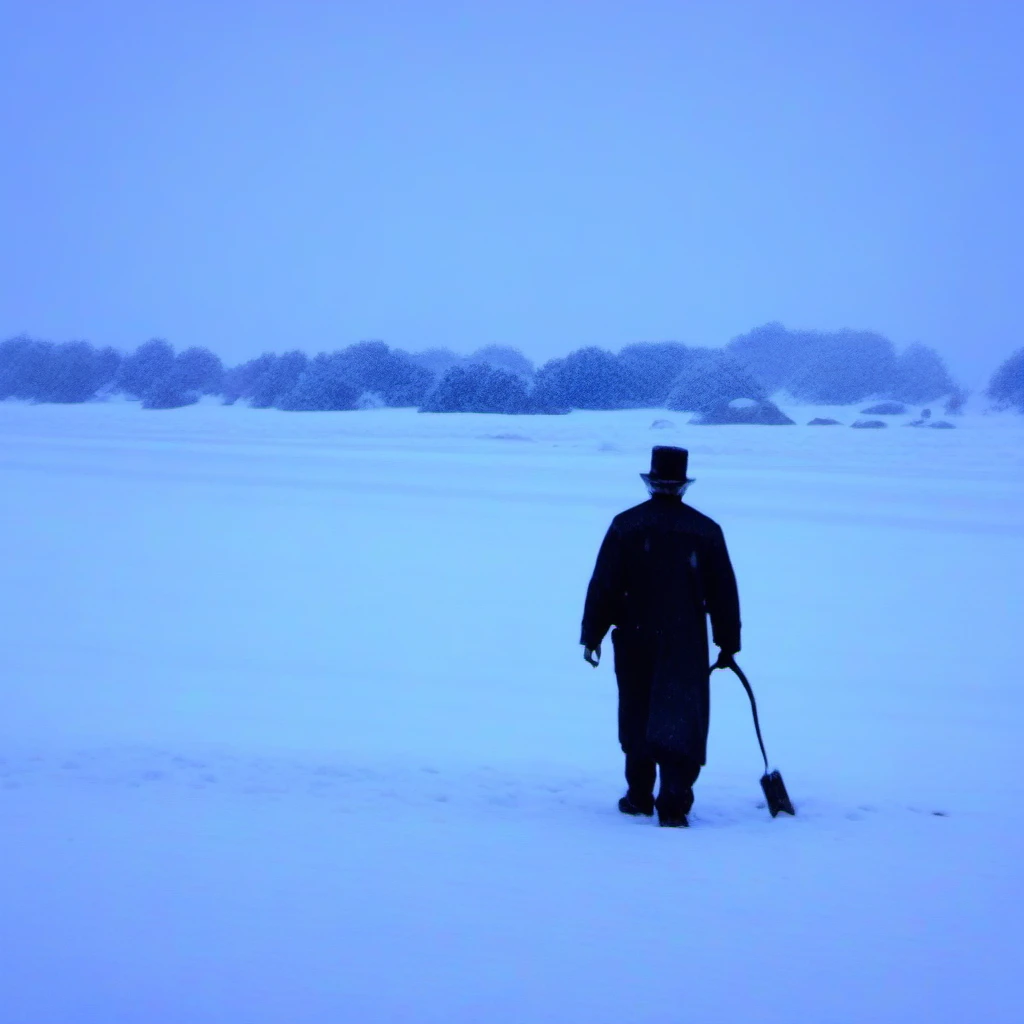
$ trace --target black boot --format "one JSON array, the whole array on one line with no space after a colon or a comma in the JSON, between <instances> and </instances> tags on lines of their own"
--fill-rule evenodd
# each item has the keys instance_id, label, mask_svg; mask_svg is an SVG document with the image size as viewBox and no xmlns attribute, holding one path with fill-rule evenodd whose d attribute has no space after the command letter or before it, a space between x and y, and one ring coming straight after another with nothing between
<instances>
[{"instance_id":1,"label":"black boot","mask_svg":"<svg viewBox=\"0 0 1024 1024\"><path fill-rule=\"evenodd\" d=\"M634 752L625 756L625 772L627 784L627 794L619 800L619 810L624 814L644 816L652 816L654 812L654 804L653 791L657 776L657 765L653 759Z\"/></svg>"},{"instance_id":2,"label":"black boot","mask_svg":"<svg viewBox=\"0 0 1024 1024\"><path fill-rule=\"evenodd\" d=\"M654 812L654 802L653 797L639 797L628 792L618 801L618 807L621 813L636 816L652 816Z\"/></svg>"},{"instance_id":3,"label":"black boot","mask_svg":"<svg viewBox=\"0 0 1024 1024\"><path fill-rule=\"evenodd\" d=\"M668 827L683 828L688 827L689 824L687 815L678 811L673 811L665 812L659 809L658 818L658 824L662 827Z\"/></svg>"},{"instance_id":4,"label":"black boot","mask_svg":"<svg viewBox=\"0 0 1024 1024\"><path fill-rule=\"evenodd\" d=\"M661 781L660 791L656 802L659 824L664 827L688 827L688 814L694 802L693 785L699 775L701 766L698 762L684 757L671 757L659 762Z\"/></svg>"},{"instance_id":5,"label":"black boot","mask_svg":"<svg viewBox=\"0 0 1024 1024\"><path fill-rule=\"evenodd\" d=\"M692 790L688 789L681 793L666 794L663 789L655 802L658 814L659 825L663 827L688 827L688 812L692 806L693 800Z\"/></svg>"}]
</instances>

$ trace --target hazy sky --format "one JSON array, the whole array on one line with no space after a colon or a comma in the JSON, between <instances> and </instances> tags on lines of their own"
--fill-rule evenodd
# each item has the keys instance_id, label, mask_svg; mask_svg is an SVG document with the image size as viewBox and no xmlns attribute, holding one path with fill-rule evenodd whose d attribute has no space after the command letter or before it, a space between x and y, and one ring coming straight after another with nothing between
<instances>
[{"instance_id":1,"label":"hazy sky","mask_svg":"<svg viewBox=\"0 0 1024 1024\"><path fill-rule=\"evenodd\" d=\"M671 339L714 345L769 319L801 327L878 329L902 344L933 343L974 386L1023 339L1022 320L1024 2L870 0L663 2L356 0L0 0L0 337L19 332L129 346L159 335L179 346L207 344L232 362L270 348L330 349L372 336L406 348L513 343L538 360L590 343L615 348L632 341Z\"/></svg>"}]
</instances>

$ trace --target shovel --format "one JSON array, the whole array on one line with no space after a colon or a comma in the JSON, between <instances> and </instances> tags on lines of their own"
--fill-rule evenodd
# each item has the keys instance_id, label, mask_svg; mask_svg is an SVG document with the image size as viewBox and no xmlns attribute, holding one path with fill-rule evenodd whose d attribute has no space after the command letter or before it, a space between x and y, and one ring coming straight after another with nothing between
<instances>
[{"instance_id":1,"label":"shovel","mask_svg":"<svg viewBox=\"0 0 1024 1024\"><path fill-rule=\"evenodd\" d=\"M745 689L750 700L756 733L764 761L765 773L759 781L765 796L768 808L773 818L782 812L795 816L795 810L786 790L782 777L778 770L770 771L767 756L760 729L756 703L753 691L747 678L734 660L729 666L739 679Z\"/></svg>"}]
</instances>

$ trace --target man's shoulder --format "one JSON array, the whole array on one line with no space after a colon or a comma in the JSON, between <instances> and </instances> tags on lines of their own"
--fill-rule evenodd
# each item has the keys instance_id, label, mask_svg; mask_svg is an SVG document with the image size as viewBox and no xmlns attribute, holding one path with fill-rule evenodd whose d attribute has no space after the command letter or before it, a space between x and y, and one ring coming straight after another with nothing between
<instances>
[{"instance_id":1,"label":"man's shoulder","mask_svg":"<svg viewBox=\"0 0 1024 1024\"><path fill-rule=\"evenodd\" d=\"M648 500L627 509L615 516L612 522L612 528L620 532L630 532L645 526L659 518L659 511L652 500Z\"/></svg>"},{"instance_id":2,"label":"man's shoulder","mask_svg":"<svg viewBox=\"0 0 1024 1024\"><path fill-rule=\"evenodd\" d=\"M720 536L722 532L721 528L717 522L710 517L702 513L696 509L684 504L682 507L686 514L687 522L691 525L695 532L706 534L710 536Z\"/></svg>"},{"instance_id":3,"label":"man's shoulder","mask_svg":"<svg viewBox=\"0 0 1024 1024\"><path fill-rule=\"evenodd\" d=\"M630 524L641 520L647 518L652 501L646 501L637 505L631 507L617 514L612 521L613 526L626 526Z\"/></svg>"},{"instance_id":4,"label":"man's shoulder","mask_svg":"<svg viewBox=\"0 0 1024 1024\"><path fill-rule=\"evenodd\" d=\"M708 537L718 537L722 535L721 529L715 521L691 506L684 503L664 503L648 500L621 512L613 519L612 528L620 532L626 533L647 528L656 524L662 525L674 531L681 531Z\"/></svg>"}]
</instances>

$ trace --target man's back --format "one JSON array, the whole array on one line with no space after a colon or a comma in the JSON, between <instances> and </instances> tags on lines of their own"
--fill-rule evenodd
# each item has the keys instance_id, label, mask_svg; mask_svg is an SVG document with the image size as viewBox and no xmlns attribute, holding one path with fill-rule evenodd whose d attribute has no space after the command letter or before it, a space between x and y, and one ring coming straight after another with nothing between
<instances>
[{"instance_id":1,"label":"man's back","mask_svg":"<svg viewBox=\"0 0 1024 1024\"><path fill-rule=\"evenodd\" d=\"M716 645L738 651L740 626L736 584L721 529L713 520L673 496L658 495L615 516L602 545L588 595L584 615L583 642L595 647L611 625L657 631L675 630L707 612L711 615Z\"/></svg>"}]
</instances>

